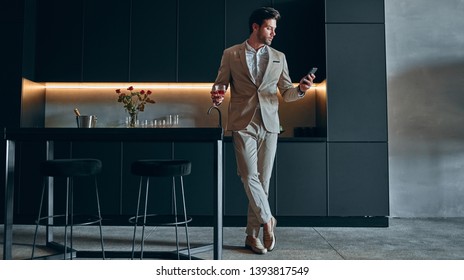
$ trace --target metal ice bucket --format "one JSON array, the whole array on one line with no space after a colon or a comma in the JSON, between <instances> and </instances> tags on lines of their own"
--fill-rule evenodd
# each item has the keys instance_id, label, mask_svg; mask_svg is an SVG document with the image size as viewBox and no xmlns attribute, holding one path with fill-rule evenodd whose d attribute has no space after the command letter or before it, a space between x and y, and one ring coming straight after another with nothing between
<instances>
[{"instance_id":1,"label":"metal ice bucket","mask_svg":"<svg viewBox=\"0 0 464 280\"><path fill-rule=\"evenodd\" d=\"M84 116L86 115L82 115L80 116L76 116L77 126L79 128L92 128L96 127L97 117L94 115Z\"/></svg>"}]
</instances>

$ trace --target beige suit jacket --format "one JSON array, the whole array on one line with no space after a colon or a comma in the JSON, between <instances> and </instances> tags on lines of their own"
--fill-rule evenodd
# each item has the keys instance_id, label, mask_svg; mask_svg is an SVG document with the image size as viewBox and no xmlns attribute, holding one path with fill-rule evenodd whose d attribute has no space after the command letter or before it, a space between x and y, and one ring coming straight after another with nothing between
<instances>
[{"instance_id":1,"label":"beige suit jacket","mask_svg":"<svg viewBox=\"0 0 464 280\"><path fill-rule=\"evenodd\" d=\"M284 54L270 47L269 48L269 61L261 83L258 87L254 82L247 65L246 58L246 48L245 42L224 50L220 67L214 84L221 84L230 85L230 101L228 111L228 115L227 130L237 131L245 128L251 121L259 103L261 109L262 119L266 130L275 133L280 133L280 125L278 113L278 91L282 96L284 101L288 102L297 100L303 97L293 85L289 76L287 62Z\"/></svg>"}]
</instances>

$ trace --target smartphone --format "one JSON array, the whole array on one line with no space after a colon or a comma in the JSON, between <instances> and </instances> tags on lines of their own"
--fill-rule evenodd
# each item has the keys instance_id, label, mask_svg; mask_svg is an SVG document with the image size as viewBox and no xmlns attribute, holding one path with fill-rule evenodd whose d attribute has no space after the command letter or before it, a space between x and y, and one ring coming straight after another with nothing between
<instances>
[{"instance_id":1,"label":"smartphone","mask_svg":"<svg viewBox=\"0 0 464 280\"><path fill-rule=\"evenodd\" d=\"M308 75L313 74L315 74L318 69L317 67L313 67L308 73Z\"/></svg>"}]
</instances>

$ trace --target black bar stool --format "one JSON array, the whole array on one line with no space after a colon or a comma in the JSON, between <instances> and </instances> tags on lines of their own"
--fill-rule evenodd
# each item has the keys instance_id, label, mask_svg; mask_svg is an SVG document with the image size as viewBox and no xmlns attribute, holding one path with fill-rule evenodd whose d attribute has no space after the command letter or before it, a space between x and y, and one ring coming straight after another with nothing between
<instances>
[{"instance_id":1,"label":"black bar stool","mask_svg":"<svg viewBox=\"0 0 464 280\"><path fill-rule=\"evenodd\" d=\"M141 246L140 259L143 259L144 243L145 226L175 226L176 237L177 259L180 259L179 245L178 228L179 225L184 225L185 230L188 254L188 258L191 259L190 244L188 230L188 224L192 219L187 216L185 201L183 181L183 176L189 175L191 171L191 162L187 160L139 160L132 163L131 168L131 172L135 175L140 176L139 190L138 195L136 215L128 220L134 224L134 229L132 249L132 260L134 256L137 226L142 226ZM173 214L169 215L147 214L148 197L150 181L150 177L172 177L172 202ZM180 177L180 188L181 194L183 215L178 215L177 211L176 182L176 177ZM144 214L139 216L140 202L144 178L146 183L145 191Z\"/></svg>"},{"instance_id":2,"label":"black bar stool","mask_svg":"<svg viewBox=\"0 0 464 280\"><path fill-rule=\"evenodd\" d=\"M64 260L67 255L68 225L70 228L70 238L71 248L70 258L73 258L72 250L73 246L73 226L97 224L99 225L101 247L103 260L105 256L102 229L102 222L97 182L97 174L101 173L102 165L101 161L97 159L57 159L53 160L48 160L42 163L41 168L41 172L44 177L38 217L36 224L31 258L34 258L37 235L39 225L56 226L64 226ZM96 196L97 215L77 214L74 213L74 203L73 198L74 188L74 182L73 177L83 177L85 176L93 176ZM59 177L66 178L66 197L65 214L46 216L42 216L42 211L44 200L44 195L48 185L49 177Z\"/></svg>"}]
</instances>

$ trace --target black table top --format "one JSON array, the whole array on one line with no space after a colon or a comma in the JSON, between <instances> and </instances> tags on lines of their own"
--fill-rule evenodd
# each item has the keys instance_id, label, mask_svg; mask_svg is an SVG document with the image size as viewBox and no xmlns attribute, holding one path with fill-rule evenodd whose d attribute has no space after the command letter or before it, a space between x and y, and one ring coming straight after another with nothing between
<instances>
[{"instance_id":1,"label":"black table top","mask_svg":"<svg viewBox=\"0 0 464 280\"><path fill-rule=\"evenodd\" d=\"M158 141L178 141L205 142L219 140L223 140L223 129L219 127L175 127L171 128L4 128L4 140L27 141L46 141L50 140L55 141Z\"/></svg>"}]
</instances>

